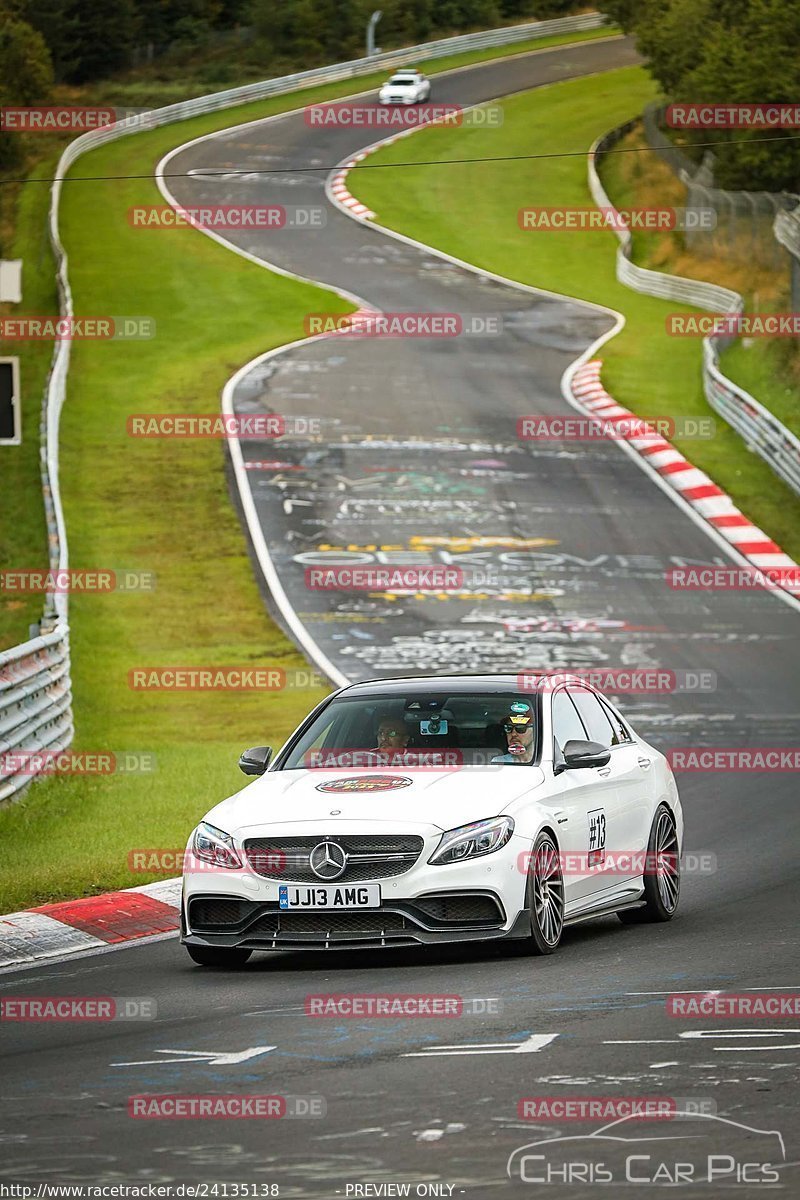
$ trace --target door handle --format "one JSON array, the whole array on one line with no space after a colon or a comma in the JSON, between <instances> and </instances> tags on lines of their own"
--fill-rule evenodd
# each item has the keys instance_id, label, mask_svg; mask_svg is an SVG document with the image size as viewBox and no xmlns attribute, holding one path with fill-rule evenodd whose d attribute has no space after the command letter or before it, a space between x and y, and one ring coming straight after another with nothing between
<instances>
[{"instance_id":1,"label":"door handle","mask_svg":"<svg viewBox=\"0 0 800 1200\"><path fill-rule=\"evenodd\" d=\"M649 768L651 764L651 759L644 757L639 757L638 764L641 769L645 770Z\"/></svg>"},{"instance_id":2,"label":"door handle","mask_svg":"<svg viewBox=\"0 0 800 1200\"><path fill-rule=\"evenodd\" d=\"M610 775L611 768L607 766L598 769L598 774L604 777Z\"/></svg>"}]
</instances>

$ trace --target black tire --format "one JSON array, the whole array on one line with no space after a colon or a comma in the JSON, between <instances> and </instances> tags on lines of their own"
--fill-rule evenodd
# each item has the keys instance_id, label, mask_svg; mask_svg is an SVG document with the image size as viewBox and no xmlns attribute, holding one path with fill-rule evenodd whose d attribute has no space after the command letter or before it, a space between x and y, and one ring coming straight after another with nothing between
<instances>
[{"instance_id":1,"label":"black tire","mask_svg":"<svg viewBox=\"0 0 800 1200\"><path fill-rule=\"evenodd\" d=\"M200 946L187 944L186 949L193 962L200 966L237 968L243 966L248 960L252 954L251 950L227 947Z\"/></svg>"},{"instance_id":2,"label":"black tire","mask_svg":"<svg viewBox=\"0 0 800 1200\"><path fill-rule=\"evenodd\" d=\"M665 804L660 804L655 814L649 837L644 877L644 906L637 908L624 910L617 913L619 920L626 925L667 922L675 916L680 896L680 862L676 824L674 817Z\"/></svg>"},{"instance_id":3,"label":"black tire","mask_svg":"<svg viewBox=\"0 0 800 1200\"><path fill-rule=\"evenodd\" d=\"M549 833L543 832L537 839L531 854L526 890L526 903L531 915L531 935L518 944L519 952L531 955L549 955L557 950L561 940L564 918L564 885L559 852L556 842Z\"/></svg>"}]
</instances>

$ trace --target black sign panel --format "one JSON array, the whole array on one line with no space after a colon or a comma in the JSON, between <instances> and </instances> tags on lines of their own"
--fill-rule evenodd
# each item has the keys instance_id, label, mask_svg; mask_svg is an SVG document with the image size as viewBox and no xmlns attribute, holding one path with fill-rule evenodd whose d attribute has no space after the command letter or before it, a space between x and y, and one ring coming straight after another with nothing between
<instances>
[{"instance_id":1,"label":"black sign panel","mask_svg":"<svg viewBox=\"0 0 800 1200\"><path fill-rule=\"evenodd\" d=\"M17 416L18 398L15 393L17 359L2 359L0 363L0 440L13 440L18 436L17 423Z\"/></svg>"}]
</instances>

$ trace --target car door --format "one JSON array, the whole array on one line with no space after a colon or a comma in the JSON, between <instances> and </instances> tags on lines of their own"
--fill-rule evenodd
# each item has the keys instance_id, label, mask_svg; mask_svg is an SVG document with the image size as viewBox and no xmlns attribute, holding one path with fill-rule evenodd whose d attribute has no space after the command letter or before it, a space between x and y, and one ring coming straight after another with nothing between
<instances>
[{"instance_id":1,"label":"car door","mask_svg":"<svg viewBox=\"0 0 800 1200\"><path fill-rule=\"evenodd\" d=\"M564 874L567 914L571 902L581 902L609 885L602 876L602 865L613 835L617 814L617 792L610 765L592 768L563 769L563 748L569 740L592 739L571 697L572 685L557 688L551 696L551 716L553 751L553 801L562 811L558 819L557 832L565 855Z\"/></svg>"},{"instance_id":2,"label":"car door","mask_svg":"<svg viewBox=\"0 0 800 1200\"><path fill-rule=\"evenodd\" d=\"M616 853L615 878L621 882L641 874L641 862L648 840L652 766L651 757L639 745L624 723L605 700L586 687L573 687L570 694L592 739L611 746L610 779L617 791L614 823L610 833L609 849Z\"/></svg>"}]
</instances>

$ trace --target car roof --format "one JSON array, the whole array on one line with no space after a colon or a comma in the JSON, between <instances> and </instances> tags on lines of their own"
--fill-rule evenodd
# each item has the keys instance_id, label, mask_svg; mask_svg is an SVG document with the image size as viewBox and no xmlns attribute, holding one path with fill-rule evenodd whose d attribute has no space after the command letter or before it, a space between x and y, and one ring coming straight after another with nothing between
<instances>
[{"instance_id":1,"label":"car roof","mask_svg":"<svg viewBox=\"0 0 800 1200\"><path fill-rule=\"evenodd\" d=\"M529 682L523 691L538 691L538 684L551 675L538 675L535 671L503 674L454 674L442 676L429 675L380 678L347 685L339 694L351 697L366 697L372 694L401 694L412 688L419 692L439 693L444 690L456 694L470 694L476 691L520 692L520 675L525 674L527 681L536 681L533 687ZM563 679L585 684L585 680L564 671Z\"/></svg>"}]
</instances>

